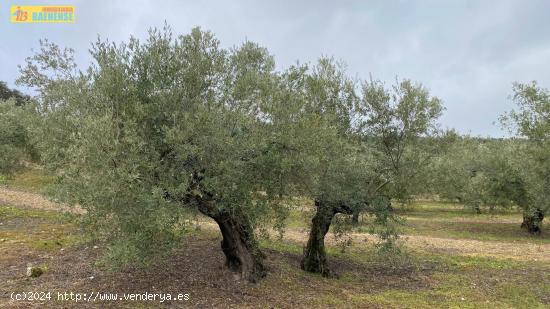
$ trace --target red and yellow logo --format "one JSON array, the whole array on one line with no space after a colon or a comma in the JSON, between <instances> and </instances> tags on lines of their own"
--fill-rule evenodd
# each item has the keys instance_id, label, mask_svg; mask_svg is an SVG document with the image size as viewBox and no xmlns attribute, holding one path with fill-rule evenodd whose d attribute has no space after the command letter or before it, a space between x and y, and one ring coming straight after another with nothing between
<instances>
[{"instance_id":1,"label":"red and yellow logo","mask_svg":"<svg viewBox=\"0 0 550 309\"><path fill-rule=\"evenodd\" d=\"M12 23L74 23L75 19L75 6L11 6L10 15L10 19Z\"/></svg>"}]
</instances>

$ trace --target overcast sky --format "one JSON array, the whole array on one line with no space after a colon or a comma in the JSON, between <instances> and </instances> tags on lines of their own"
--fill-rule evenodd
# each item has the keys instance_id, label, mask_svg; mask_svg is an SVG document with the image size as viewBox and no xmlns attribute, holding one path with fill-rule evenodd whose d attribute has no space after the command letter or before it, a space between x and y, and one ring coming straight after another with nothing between
<instances>
[{"instance_id":1,"label":"overcast sky","mask_svg":"<svg viewBox=\"0 0 550 309\"><path fill-rule=\"evenodd\" d=\"M502 112L514 107L510 99L512 81L527 82L536 79L543 87L550 88L550 0L506 1L502 0L480 1L297 1L170 1L166 0L144 1L129 0L61 1L15 1L7 0L0 5L0 79L13 86L18 74L17 66L37 47L39 38L47 38L60 45L75 48L79 65L85 65L89 61L88 48L98 35L116 41L126 40L131 34L142 39L150 26L161 27L166 20L176 33L187 34L194 25L212 31L226 48L237 45L248 39L266 47L275 57L280 69L296 62L314 62L321 55L332 56L347 63L349 73L360 78L372 77L392 83L396 76L422 82L435 95L443 99L447 109L441 121L444 127L456 128L459 132L485 136L503 136L504 132L494 123ZM10 24L9 19L9 5L55 5L76 5L76 22L72 24Z\"/></svg>"}]
</instances>

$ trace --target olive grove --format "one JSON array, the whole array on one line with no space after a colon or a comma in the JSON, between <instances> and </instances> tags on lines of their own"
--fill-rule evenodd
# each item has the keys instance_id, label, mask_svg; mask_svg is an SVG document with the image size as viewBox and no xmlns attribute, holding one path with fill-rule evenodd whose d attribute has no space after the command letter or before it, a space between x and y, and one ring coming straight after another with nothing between
<instances>
[{"instance_id":1,"label":"olive grove","mask_svg":"<svg viewBox=\"0 0 550 309\"><path fill-rule=\"evenodd\" d=\"M392 93L377 82L364 82L359 95L356 82L348 77L342 65L324 57L315 66L296 65L282 72L275 71L274 58L264 49L250 41L230 50L223 49L211 33L195 29L189 35L174 37L169 28L151 31L145 43L132 38L127 42L119 44L98 40L91 49L93 63L85 70L78 70L71 51L44 40L41 50L27 60L18 83L36 89L41 128L34 136L42 161L57 174L56 198L86 208L89 228L98 236L113 241L108 256L117 261L146 260L169 249L185 232L186 209L196 209L216 222L224 238L221 244L228 268L253 282L265 274L254 228L266 223L269 216L281 218L281 202L285 197L305 196L315 200L316 210L302 264L305 270L327 274L324 238L336 213L350 214L366 208L379 217L382 227L391 216L390 199L401 196L409 177L400 170L415 170L410 165L418 155L407 146L423 135L428 135L442 109L438 99L431 98L425 89L406 80L398 83Z\"/></svg>"},{"instance_id":2,"label":"olive grove","mask_svg":"<svg viewBox=\"0 0 550 309\"><path fill-rule=\"evenodd\" d=\"M403 79L390 86L375 80L360 80L350 77L344 65L331 58L320 58L315 64L298 64L277 71L274 58L265 48L248 41L236 47L223 49L212 33L196 28L186 35L175 36L169 27L152 29L144 42L132 37L127 42L115 43L99 39L90 48L92 61L87 68L77 68L73 51L44 40L38 50L20 68L19 84L33 89L36 94L32 99L19 94L0 103L0 173L13 173L25 158L38 161L57 177L50 192L55 199L86 209L85 225L92 235L110 244L105 259L118 264L149 261L170 252L191 227L188 218L197 211L215 222L222 236L221 246L227 267L241 278L254 282L265 276L264 255L260 248L258 230L274 223L280 228L288 213L286 200L302 196L312 201L315 207L301 262L304 271L330 275L325 246L325 238L336 216L347 216L357 224L360 212L373 217L374 230L387 246L393 246L398 233L394 226L399 220L391 203L407 203L420 194L429 194L464 203L479 212L485 207L520 207L524 212L523 226L531 233L540 233L540 226L548 209L550 187L548 149L550 101L548 91L533 84L513 86L519 110L503 115L502 123L517 133L518 138L506 140L482 140L442 131L437 123L444 110L443 103L421 84Z\"/></svg>"}]
</instances>

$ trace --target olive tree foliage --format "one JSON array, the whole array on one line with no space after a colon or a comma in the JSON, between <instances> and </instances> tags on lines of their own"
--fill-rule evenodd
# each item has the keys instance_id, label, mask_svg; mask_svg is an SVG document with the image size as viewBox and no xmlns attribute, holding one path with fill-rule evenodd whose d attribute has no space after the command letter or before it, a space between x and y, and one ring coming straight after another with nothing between
<instances>
[{"instance_id":1,"label":"olive tree foliage","mask_svg":"<svg viewBox=\"0 0 550 309\"><path fill-rule=\"evenodd\" d=\"M546 89L539 86L536 82L526 84L514 83L513 88L514 93L512 97L518 108L501 116L501 123L522 139L526 139L525 145L515 153L515 157L519 158L524 183L525 197L523 203L518 205L523 209L523 220L522 227L532 234L540 234L543 220L550 208L550 92Z\"/></svg>"},{"instance_id":2,"label":"olive tree foliage","mask_svg":"<svg viewBox=\"0 0 550 309\"><path fill-rule=\"evenodd\" d=\"M10 89L6 83L2 81L0 81L0 100L7 100L11 98L15 99L15 104L16 106L20 106L25 105L28 101L29 103L30 98L29 96L22 93L19 90L15 89Z\"/></svg>"},{"instance_id":3,"label":"olive tree foliage","mask_svg":"<svg viewBox=\"0 0 550 309\"><path fill-rule=\"evenodd\" d=\"M375 160L374 177L368 181L370 196L375 197L380 196L402 202L408 202L415 194L423 193L427 180L427 167L439 153L441 148L440 142L441 136L437 121L444 109L440 99L431 95L427 89L420 84L407 80L398 81L389 88L379 81L370 80L363 83L362 88L363 93L357 109L357 132L361 139L372 150Z\"/></svg>"},{"instance_id":4,"label":"olive tree foliage","mask_svg":"<svg viewBox=\"0 0 550 309\"><path fill-rule=\"evenodd\" d=\"M431 192L441 199L456 202L462 203L481 213L481 208L486 206L493 207L489 200L485 183L486 175L486 169L489 165L488 159L495 154L492 152L498 149L491 145L498 142L488 139L474 138L467 136L454 135L444 153L436 159L431 167L432 181L430 184Z\"/></svg>"},{"instance_id":5,"label":"olive tree foliage","mask_svg":"<svg viewBox=\"0 0 550 309\"><path fill-rule=\"evenodd\" d=\"M487 208L491 211L497 208L508 208L524 202L524 189L525 185L520 165L514 154L521 150L524 144L519 141L513 140L472 138L467 136L457 138L441 157L433 165L434 182L432 186L433 193L446 200L457 201L474 210L478 213Z\"/></svg>"},{"instance_id":6,"label":"olive tree foliage","mask_svg":"<svg viewBox=\"0 0 550 309\"><path fill-rule=\"evenodd\" d=\"M307 169L307 153L302 151L308 144L292 135L304 129L313 132L314 118L306 126L299 115L304 113L291 94L292 76L280 76L274 72L274 60L264 48L250 42L230 50L222 49L212 33L195 28L190 34L174 37L170 29L166 27L162 30L152 29L145 43L135 38L119 44L99 40L92 45L91 54L95 61L84 71L76 70L71 50L60 48L50 42L43 42L41 51L26 60L19 83L37 89L42 115L42 135L37 138L44 153L44 162L58 174L56 198L86 208L88 228L112 243L108 254L112 261L145 261L171 248L187 229L184 219L188 209L195 209L217 222L223 237L221 246L226 258L226 265L243 278L254 282L265 273L254 230L263 217L278 211L278 198L300 188L287 184L300 177L297 172Z\"/></svg>"},{"instance_id":7,"label":"olive tree foliage","mask_svg":"<svg viewBox=\"0 0 550 309\"><path fill-rule=\"evenodd\" d=\"M521 226L532 234L540 234L542 222L549 208L548 199L550 170L548 141L550 104L548 91L533 84L515 84L513 99L520 108L501 116L501 123L520 138L504 139L486 139L465 137L457 138L447 150L443 156L436 161L433 167L434 182L433 184L434 192L441 197L461 202L480 213L484 207L488 209L518 207L523 211L523 222Z\"/></svg>"},{"instance_id":8,"label":"olive tree foliage","mask_svg":"<svg viewBox=\"0 0 550 309\"><path fill-rule=\"evenodd\" d=\"M0 175L10 176L23 166L24 161L34 161L39 158L33 146L31 131L36 120L36 107L29 97L14 89L10 89L4 82L0 82Z\"/></svg>"},{"instance_id":9,"label":"olive tree foliage","mask_svg":"<svg viewBox=\"0 0 550 309\"><path fill-rule=\"evenodd\" d=\"M31 103L25 106L19 106L15 98L4 100L0 100L0 175L5 175L10 176L23 166L24 161L31 161L36 158L36 154L34 150L29 131L35 119L36 113Z\"/></svg>"},{"instance_id":10,"label":"olive tree foliage","mask_svg":"<svg viewBox=\"0 0 550 309\"><path fill-rule=\"evenodd\" d=\"M454 201L463 202L465 198L465 189L468 185L469 179L474 175L476 168L476 161L478 157L477 150L477 144L474 139L465 136L461 136L455 133L450 140L443 154L434 160L430 168L431 181L429 185L430 189L430 193L434 194L437 198L449 201Z\"/></svg>"}]
</instances>

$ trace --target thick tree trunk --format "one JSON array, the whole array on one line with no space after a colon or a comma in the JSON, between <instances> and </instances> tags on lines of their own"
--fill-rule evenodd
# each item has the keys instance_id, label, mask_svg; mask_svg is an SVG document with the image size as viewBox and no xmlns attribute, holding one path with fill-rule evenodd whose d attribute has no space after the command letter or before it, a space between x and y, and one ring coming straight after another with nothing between
<instances>
[{"instance_id":1,"label":"thick tree trunk","mask_svg":"<svg viewBox=\"0 0 550 309\"><path fill-rule=\"evenodd\" d=\"M317 212L313 218L308 242L304 251L304 255L301 264L301 268L306 271L315 273L319 273L325 276L330 274L327 264L324 239L330 227L331 222L335 215L333 208L326 204L324 204L319 201L314 201L317 208Z\"/></svg>"},{"instance_id":2,"label":"thick tree trunk","mask_svg":"<svg viewBox=\"0 0 550 309\"><path fill-rule=\"evenodd\" d=\"M315 216L313 218L309 238L301 263L301 268L306 271L315 273L319 273L325 276L329 276L330 272L327 263L324 239L330 227L332 220L337 213L341 213L352 214L352 210L342 205L332 205L328 203L316 200L315 205L317 209Z\"/></svg>"},{"instance_id":3,"label":"thick tree trunk","mask_svg":"<svg viewBox=\"0 0 550 309\"><path fill-rule=\"evenodd\" d=\"M211 193L201 189L199 183L202 179L196 172L193 176L193 182L184 200L187 203L194 204L201 213L215 220L219 227L223 238L221 243L221 247L226 257L226 266L232 271L237 274L239 278L254 282L265 276L265 270L263 264L263 256L255 240L253 229L246 216L238 211L231 212L226 210L220 209L216 204L216 199Z\"/></svg>"},{"instance_id":4,"label":"thick tree trunk","mask_svg":"<svg viewBox=\"0 0 550 309\"><path fill-rule=\"evenodd\" d=\"M222 212L214 219L218 224L223 237L221 243L221 247L226 257L226 265L229 269L237 274L240 278L245 279L251 282L256 282L265 276L265 270L262 262L263 256L258 247L251 227L248 221L241 216L237 217L226 212Z\"/></svg>"},{"instance_id":5,"label":"thick tree trunk","mask_svg":"<svg viewBox=\"0 0 550 309\"><path fill-rule=\"evenodd\" d=\"M521 227L526 229L530 234L536 235L540 235L541 233L541 228L542 222L544 218L544 214L540 209L536 208L537 209L524 211L523 216L523 221L521 225Z\"/></svg>"}]
</instances>

